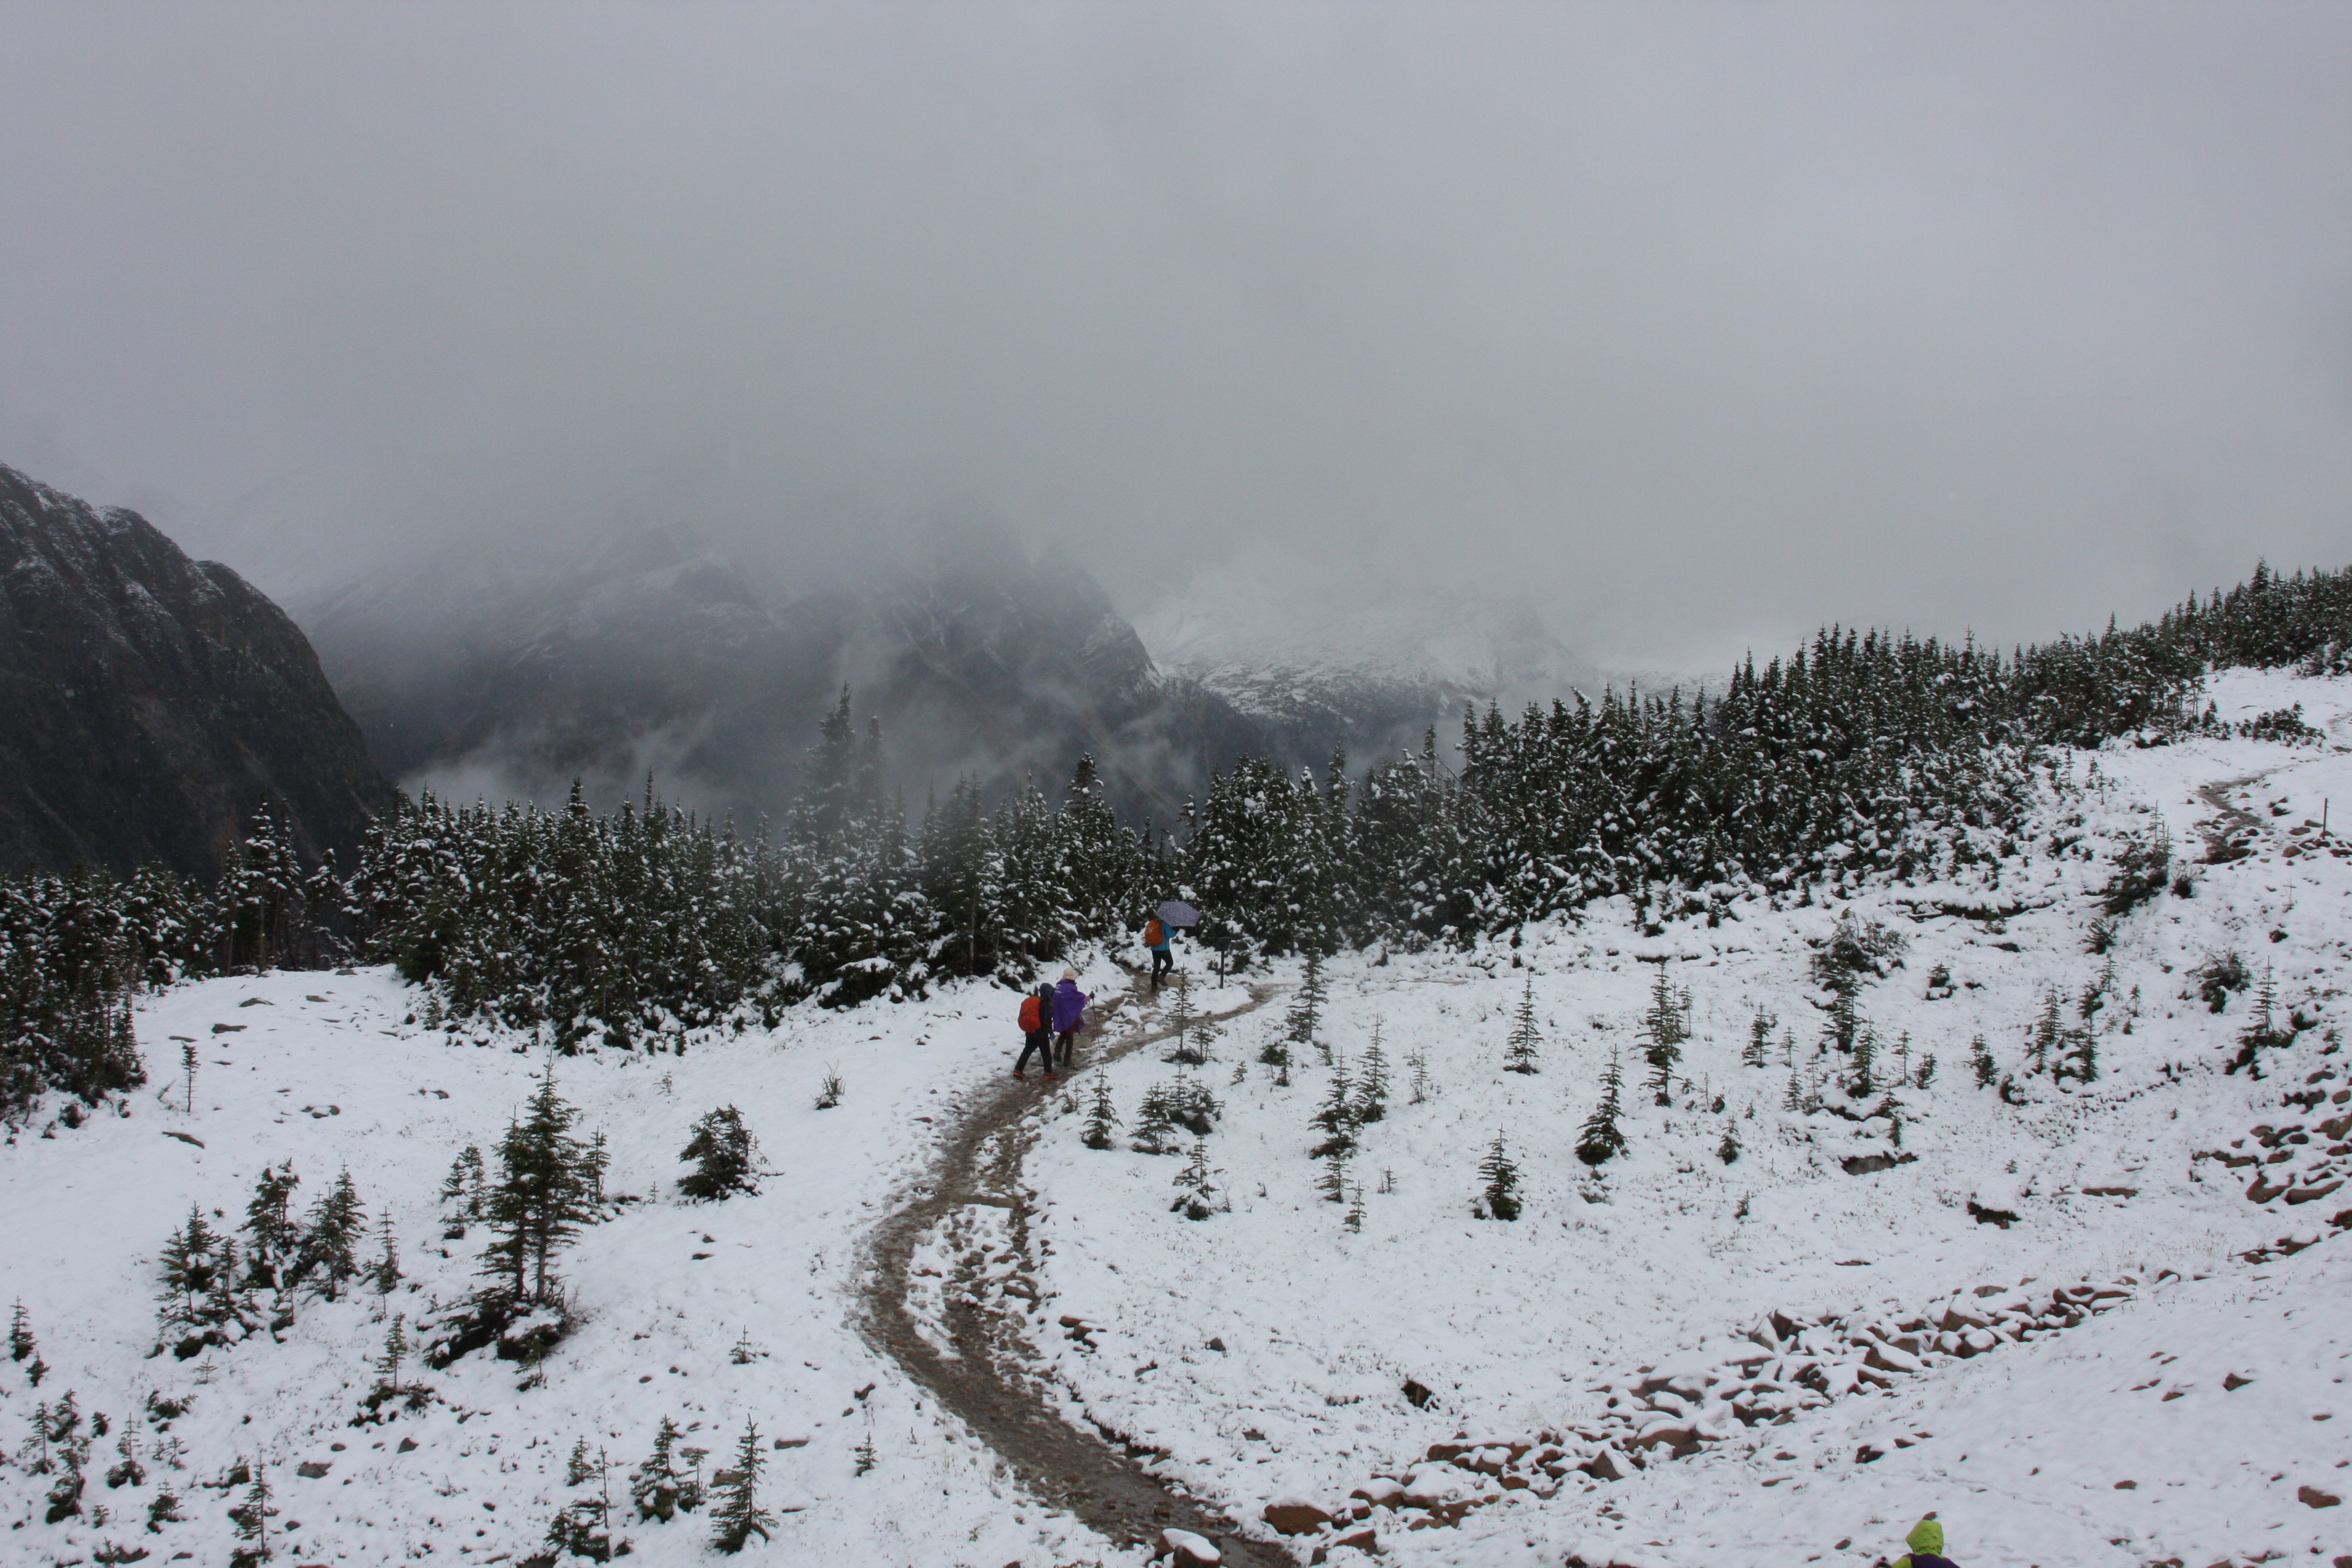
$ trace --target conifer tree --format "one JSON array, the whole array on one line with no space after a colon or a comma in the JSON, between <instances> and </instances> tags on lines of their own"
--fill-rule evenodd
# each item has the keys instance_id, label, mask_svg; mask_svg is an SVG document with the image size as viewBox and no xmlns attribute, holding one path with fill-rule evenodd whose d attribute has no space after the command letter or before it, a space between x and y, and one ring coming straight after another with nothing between
<instances>
[{"instance_id":1,"label":"conifer tree","mask_svg":"<svg viewBox=\"0 0 2352 1568\"><path fill-rule=\"evenodd\" d=\"M380 1215L379 1237L381 1254L369 1269L370 1280L379 1296L389 1296L404 1277L400 1268L395 1237L389 1211Z\"/></svg>"},{"instance_id":2,"label":"conifer tree","mask_svg":"<svg viewBox=\"0 0 2352 1568\"><path fill-rule=\"evenodd\" d=\"M80 1513L90 1434L84 1427L74 1393L69 1389L58 1405L48 1412L46 1430L42 1435L47 1454L53 1458L58 1477L47 1492L46 1523L55 1524Z\"/></svg>"},{"instance_id":3,"label":"conifer tree","mask_svg":"<svg viewBox=\"0 0 2352 1568\"><path fill-rule=\"evenodd\" d=\"M182 1064L184 1074L184 1110L193 1115L194 1108L193 1086L198 1064L197 1048L194 1042L184 1042L182 1047Z\"/></svg>"},{"instance_id":4,"label":"conifer tree","mask_svg":"<svg viewBox=\"0 0 2352 1568\"><path fill-rule=\"evenodd\" d=\"M1874 1070L1878 1051L1874 1029L1865 1026L1856 1037L1853 1048L1853 1071L1848 1092L1853 1098L1865 1098L1875 1091Z\"/></svg>"},{"instance_id":5,"label":"conifer tree","mask_svg":"<svg viewBox=\"0 0 2352 1568\"><path fill-rule=\"evenodd\" d=\"M665 1415L657 1426L652 1453L633 1473L629 1494L640 1519L670 1521L678 1511L690 1511L702 1501L699 1476L681 1473L674 1457L675 1446L681 1436L673 1419Z\"/></svg>"},{"instance_id":6,"label":"conifer tree","mask_svg":"<svg viewBox=\"0 0 2352 1568\"><path fill-rule=\"evenodd\" d=\"M755 1532L763 1542L770 1539L775 1521L759 1504L756 1489L764 1460L756 1426L747 1420L746 1427L738 1443L735 1467L719 1479L717 1501L713 1504L713 1545L729 1555L740 1552Z\"/></svg>"},{"instance_id":7,"label":"conifer tree","mask_svg":"<svg viewBox=\"0 0 2352 1568\"><path fill-rule=\"evenodd\" d=\"M1506 1070L1530 1075L1538 1073L1541 1037L1538 1026L1532 990L1533 974L1531 970L1526 977L1522 996L1516 1010L1514 1025L1507 1044Z\"/></svg>"},{"instance_id":8,"label":"conifer tree","mask_svg":"<svg viewBox=\"0 0 2352 1568\"><path fill-rule=\"evenodd\" d=\"M412 1346L404 1330L404 1314L395 1313L386 1337L383 1352L375 1366L383 1388L391 1394L396 1396L400 1394L400 1373L402 1365Z\"/></svg>"},{"instance_id":9,"label":"conifer tree","mask_svg":"<svg viewBox=\"0 0 2352 1568\"><path fill-rule=\"evenodd\" d=\"M299 1257L293 1276L329 1300L336 1300L343 1284L359 1276L358 1247L364 1230L364 1210L347 1168L340 1173L335 1184L310 1211L305 1225Z\"/></svg>"},{"instance_id":10,"label":"conifer tree","mask_svg":"<svg viewBox=\"0 0 2352 1568\"><path fill-rule=\"evenodd\" d=\"M117 1440L119 1462L109 1468L105 1479L110 1490L126 1485L136 1486L143 1485L147 1473L146 1468L139 1460L135 1427L127 1426Z\"/></svg>"},{"instance_id":11,"label":"conifer tree","mask_svg":"<svg viewBox=\"0 0 2352 1568\"><path fill-rule=\"evenodd\" d=\"M169 1489L161 1489L148 1506L146 1527L150 1532L160 1534L164 1522L185 1522L186 1516L181 1511L182 1500Z\"/></svg>"},{"instance_id":12,"label":"conifer tree","mask_svg":"<svg viewBox=\"0 0 2352 1568\"><path fill-rule=\"evenodd\" d=\"M555 1281L551 1266L553 1256L593 1217L590 1146L571 1133L579 1112L557 1094L551 1063L542 1075L522 1118L512 1123L498 1147L499 1175L487 1198L486 1217L494 1239L483 1255L482 1270L509 1300L517 1304L551 1302Z\"/></svg>"},{"instance_id":13,"label":"conifer tree","mask_svg":"<svg viewBox=\"0 0 2352 1568\"><path fill-rule=\"evenodd\" d=\"M485 1166L479 1147L469 1144L457 1156L440 1188L445 1239L463 1239L468 1225L483 1219L487 1188Z\"/></svg>"},{"instance_id":14,"label":"conifer tree","mask_svg":"<svg viewBox=\"0 0 2352 1568\"><path fill-rule=\"evenodd\" d=\"M602 1563L628 1552L628 1542L613 1541L611 1527L612 1502L610 1492L608 1458L602 1447L590 1458L584 1438L577 1441L567 1463L566 1486L593 1488L558 1511L550 1527L547 1542L560 1552Z\"/></svg>"},{"instance_id":15,"label":"conifer tree","mask_svg":"<svg viewBox=\"0 0 2352 1568\"><path fill-rule=\"evenodd\" d=\"M249 1467L250 1485L241 1504L228 1511L236 1526L235 1538L238 1544L232 1550L231 1568L257 1568L275 1556L270 1542L268 1521L280 1511L272 1505L274 1494L268 1482L264 1467L257 1462ZM241 1459L237 1468L247 1468Z\"/></svg>"},{"instance_id":16,"label":"conifer tree","mask_svg":"<svg viewBox=\"0 0 2352 1568\"><path fill-rule=\"evenodd\" d=\"M1412 1103L1423 1103L1428 1099L1431 1087L1425 1050L1416 1047L1407 1058L1407 1064L1411 1071L1411 1083L1410 1097Z\"/></svg>"},{"instance_id":17,"label":"conifer tree","mask_svg":"<svg viewBox=\"0 0 2352 1568\"><path fill-rule=\"evenodd\" d=\"M1752 1018L1748 1044L1742 1055L1743 1064L1750 1068L1764 1068L1769 1064L1768 1055L1771 1034L1779 1022L1771 1013L1759 1007Z\"/></svg>"},{"instance_id":18,"label":"conifer tree","mask_svg":"<svg viewBox=\"0 0 2352 1568\"><path fill-rule=\"evenodd\" d=\"M1137 1152L1157 1155L1176 1152L1172 1136L1178 1124L1178 1108L1171 1087L1159 1083L1147 1089L1140 1103L1131 1147Z\"/></svg>"},{"instance_id":19,"label":"conifer tree","mask_svg":"<svg viewBox=\"0 0 2352 1568\"><path fill-rule=\"evenodd\" d=\"M1998 1076L1997 1064L1990 1052L1983 1035L1979 1032L1971 1039L1971 1067L1979 1088L1992 1087Z\"/></svg>"},{"instance_id":20,"label":"conifer tree","mask_svg":"<svg viewBox=\"0 0 2352 1568\"><path fill-rule=\"evenodd\" d=\"M1356 1095L1352 1119L1359 1126L1384 1120L1389 1089L1387 1058L1381 1044L1380 1021L1375 1020L1371 1040L1367 1049L1355 1087Z\"/></svg>"},{"instance_id":21,"label":"conifer tree","mask_svg":"<svg viewBox=\"0 0 2352 1568\"><path fill-rule=\"evenodd\" d=\"M1743 1150L1738 1140L1735 1123L1727 1121L1722 1138L1717 1151L1719 1159L1727 1165L1736 1162Z\"/></svg>"},{"instance_id":22,"label":"conifer tree","mask_svg":"<svg viewBox=\"0 0 2352 1568\"><path fill-rule=\"evenodd\" d=\"M37 1356L37 1348L26 1307L20 1298L15 1304L12 1313L8 1335L8 1349L11 1361L24 1363Z\"/></svg>"},{"instance_id":23,"label":"conifer tree","mask_svg":"<svg viewBox=\"0 0 2352 1568\"><path fill-rule=\"evenodd\" d=\"M161 1275L167 1321L195 1322L200 1317L199 1300L211 1294L221 1268L221 1238L211 1229L199 1206L192 1205L187 1224L166 1241L160 1257Z\"/></svg>"},{"instance_id":24,"label":"conifer tree","mask_svg":"<svg viewBox=\"0 0 2352 1568\"><path fill-rule=\"evenodd\" d=\"M1323 1169L1317 1181L1317 1190L1325 1201L1337 1204L1345 1202L1350 1187L1349 1153L1344 1149L1321 1154Z\"/></svg>"},{"instance_id":25,"label":"conifer tree","mask_svg":"<svg viewBox=\"0 0 2352 1568\"><path fill-rule=\"evenodd\" d=\"M292 1196L300 1181L289 1164L279 1170L265 1165L246 1212L247 1258L250 1284L275 1289L280 1285L283 1275L293 1266L299 1253L300 1234L291 1214Z\"/></svg>"},{"instance_id":26,"label":"conifer tree","mask_svg":"<svg viewBox=\"0 0 2352 1568\"><path fill-rule=\"evenodd\" d=\"M2058 994L2054 988L2047 993L2043 1010L2030 1036L2029 1053L2031 1071L2040 1074L2050 1074L2064 1033Z\"/></svg>"},{"instance_id":27,"label":"conifer tree","mask_svg":"<svg viewBox=\"0 0 2352 1568\"><path fill-rule=\"evenodd\" d=\"M1190 1220L1204 1220L1216 1212L1217 1192L1209 1161L1207 1142L1204 1138L1197 1140L1188 1163L1174 1179L1179 1194L1171 1212L1181 1212Z\"/></svg>"},{"instance_id":28,"label":"conifer tree","mask_svg":"<svg viewBox=\"0 0 2352 1568\"><path fill-rule=\"evenodd\" d=\"M2293 1031L2278 1028L2275 1016L2277 1004L2276 988L2272 967L2266 964L2263 980L2256 990L2247 1025L2239 1036L2240 1050L2226 1070L2232 1074L2244 1068L2253 1079L2263 1079L2260 1053L2264 1049L2282 1048L2293 1043Z\"/></svg>"},{"instance_id":29,"label":"conifer tree","mask_svg":"<svg viewBox=\"0 0 2352 1568\"><path fill-rule=\"evenodd\" d=\"M1601 1099L1582 1128L1577 1150L1578 1157L1589 1166L1598 1167L1624 1149L1625 1140L1621 1128L1622 1068L1614 1049L1602 1077Z\"/></svg>"},{"instance_id":30,"label":"conifer tree","mask_svg":"<svg viewBox=\"0 0 2352 1568\"><path fill-rule=\"evenodd\" d=\"M1298 989L1286 1018L1286 1041L1292 1045L1317 1049L1324 1066L1331 1065L1331 1048L1327 1041L1318 1041L1317 1036L1328 992L1321 951L1310 950L1307 954Z\"/></svg>"},{"instance_id":31,"label":"conifer tree","mask_svg":"<svg viewBox=\"0 0 2352 1568\"><path fill-rule=\"evenodd\" d=\"M1349 1153L1354 1149L1357 1126L1352 1093L1346 1063L1336 1063L1326 1095L1312 1120L1312 1124L1322 1131L1324 1137L1312 1152L1315 1158L1327 1158Z\"/></svg>"},{"instance_id":32,"label":"conifer tree","mask_svg":"<svg viewBox=\"0 0 2352 1568\"><path fill-rule=\"evenodd\" d=\"M1103 1074L1094 1074L1093 1099L1082 1133L1082 1142L1088 1149L1106 1150L1112 1146L1113 1129L1121 1123L1110 1096L1108 1079Z\"/></svg>"},{"instance_id":33,"label":"conifer tree","mask_svg":"<svg viewBox=\"0 0 2352 1568\"><path fill-rule=\"evenodd\" d=\"M1783 1110L1792 1112L1800 1111L1802 1108L1803 1099L1801 1072L1791 1065L1787 1089L1783 1100Z\"/></svg>"},{"instance_id":34,"label":"conifer tree","mask_svg":"<svg viewBox=\"0 0 2352 1568\"><path fill-rule=\"evenodd\" d=\"M1651 1068L1650 1086L1658 1106L1671 1105L1670 1089L1673 1074L1681 1058L1681 1046L1688 1033L1685 1013L1669 988L1664 963L1660 963L1654 984L1651 1005L1643 1017L1642 1027L1645 1058Z\"/></svg>"},{"instance_id":35,"label":"conifer tree","mask_svg":"<svg viewBox=\"0 0 2352 1568\"><path fill-rule=\"evenodd\" d=\"M736 1107L730 1104L708 1112L695 1123L690 1141L679 1156L680 1162L698 1161L698 1168L678 1182L679 1191L690 1199L718 1201L738 1191L757 1195L756 1177L759 1156L757 1142Z\"/></svg>"},{"instance_id":36,"label":"conifer tree","mask_svg":"<svg viewBox=\"0 0 2352 1568\"><path fill-rule=\"evenodd\" d=\"M1519 1178L1516 1164L1509 1157L1503 1135L1498 1132L1479 1167L1482 1183L1480 1216L1509 1221L1517 1219L1521 1212L1521 1203L1517 1194Z\"/></svg>"}]
</instances>

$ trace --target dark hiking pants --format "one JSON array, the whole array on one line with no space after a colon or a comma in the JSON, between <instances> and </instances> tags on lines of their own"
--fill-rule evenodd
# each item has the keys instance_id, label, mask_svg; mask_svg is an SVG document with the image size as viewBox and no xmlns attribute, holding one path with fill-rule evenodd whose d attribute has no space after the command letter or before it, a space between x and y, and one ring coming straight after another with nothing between
<instances>
[{"instance_id":1,"label":"dark hiking pants","mask_svg":"<svg viewBox=\"0 0 2352 1568\"><path fill-rule=\"evenodd\" d=\"M1172 971L1172 954L1167 947L1152 949L1153 955L1150 974L1150 980L1155 988L1159 985L1161 976Z\"/></svg>"},{"instance_id":2,"label":"dark hiking pants","mask_svg":"<svg viewBox=\"0 0 2352 1568\"><path fill-rule=\"evenodd\" d=\"M1076 1028L1058 1033L1054 1041L1060 1047L1062 1067L1065 1071L1068 1069L1075 1048ZM1049 1047L1047 1058L1049 1068L1052 1060L1052 1052Z\"/></svg>"},{"instance_id":3,"label":"dark hiking pants","mask_svg":"<svg viewBox=\"0 0 2352 1568\"><path fill-rule=\"evenodd\" d=\"M1053 1055L1050 1034L1043 1030L1024 1032L1024 1046L1016 1063L1016 1073L1024 1071L1032 1054L1043 1054L1043 1068L1049 1072L1053 1069Z\"/></svg>"}]
</instances>

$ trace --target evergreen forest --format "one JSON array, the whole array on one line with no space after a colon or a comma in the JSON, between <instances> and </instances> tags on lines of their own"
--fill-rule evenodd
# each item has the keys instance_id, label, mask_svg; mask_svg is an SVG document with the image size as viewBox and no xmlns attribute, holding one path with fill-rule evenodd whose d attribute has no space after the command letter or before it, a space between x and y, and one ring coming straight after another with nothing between
<instances>
[{"instance_id":1,"label":"evergreen forest","mask_svg":"<svg viewBox=\"0 0 2352 1568\"><path fill-rule=\"evenodd\" d=\"M454 805L425 794L374 825L354 867L300 864L268 802L213 888L152 868L123 879L87 868L0 882L0 1120L20 1122L48 1089L87 1105L144 1080L129 1019L131 994L186 976L384 961L427 990L425 1021L537 1031L556 1047L682 1048L689 1030L773 1020L782 1007L912 997L959 976L1021 984L1080 946L1137 929L1160 899L1181 895L1203 910L1200 937L1228 973L1270 957L1371 945L1461 944L1604 898L1625 896L1650 923L1728 918L1737 899L1807 900L1872 878L1933 879L2009 854L2049 747L2162 743L2218 726L2201 689L2208 669L2236 665L2341 674L2352 661L2352 570L2276 575L2263 565L2249 581L2140 626L2011 650L1829 627L1786 658L1742 664L1718 691L1582 695L1519 714L1465 712L1458 752L1429 734L1418 754L1295 774L1244 756L1169 825L1119 823L1084 757L1057 805L1034 788L992 802L966 782L913 812L888 786L879 723L856 724L847 691L822 725L791 812L748 833L645 796L600 815L575 790L564 808ZM2308 738L2294 713L2257 721L2265 739Z\"/></svg>"}]
</instances>

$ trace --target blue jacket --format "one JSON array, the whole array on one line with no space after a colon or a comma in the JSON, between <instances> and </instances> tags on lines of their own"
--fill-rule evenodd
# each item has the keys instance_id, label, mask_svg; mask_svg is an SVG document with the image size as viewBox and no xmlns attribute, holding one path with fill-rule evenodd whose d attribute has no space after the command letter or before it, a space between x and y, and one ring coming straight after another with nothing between
<instances>
[{"instance_id":1,"label":"blue jacket","mask_svg":"<svg viewBox=\"0 0 2352 1568\"><path fill-rule=\"evenodd\" d=\"M1077 1030L1081 1026L1084 1010L1090 1000L1072 981L1064 980L1055 988L1053 1002L1053 1021L1055 1033L1066 1033Z\"/></svg>"}]
</instances>

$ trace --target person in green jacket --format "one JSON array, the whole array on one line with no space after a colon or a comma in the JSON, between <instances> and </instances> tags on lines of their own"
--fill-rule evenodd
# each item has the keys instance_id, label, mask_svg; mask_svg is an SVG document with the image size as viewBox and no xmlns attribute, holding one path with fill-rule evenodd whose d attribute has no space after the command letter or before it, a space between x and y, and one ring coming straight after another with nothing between
<instances>
[{"instance_id":1,"label":"person in green jacket","mask_svg":"<svg viewBox=\"0 0 2352 1568\"><path fill-rule=\"evenodd\" d=\"M1943 1527L1932 1512L1920 1520L1906 1538L1911 1552L1894 1563L1892 1568L1957 1568L1941 1554L1945 1542Z\"/></svg>"}]
</instances>

